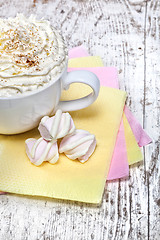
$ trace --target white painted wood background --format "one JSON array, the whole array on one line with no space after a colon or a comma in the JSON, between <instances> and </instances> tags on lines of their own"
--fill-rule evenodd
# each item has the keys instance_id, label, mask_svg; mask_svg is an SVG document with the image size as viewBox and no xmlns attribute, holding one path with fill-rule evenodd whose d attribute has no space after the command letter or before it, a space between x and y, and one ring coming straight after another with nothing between
<instances>
[{"instance_id":1,"label":"white painted wood background","mask_svg":"<svg viewBox=\"0 0 160 240\"><path fill-rule=\"evenodd\" d=\"M17 12L22 12L27 15L34 13L40 17L44 17L50 20L54 27L61 29L63 35L69 47L73 47L84 43L90 54L101 56L106 66L115 66L119 69L121 89L125 89L128 94L128 99L127 103L132 111L153 139L153 143L143 149L145 158L143 164L136 164L130 168L130 173L129 180L119 180L107 183L103 198L102 206L98 207L90 206L89 204L77 203L50 199L21 196L10 194L0 196L0 240L73 240L127 240L152 239L156 240L160 239L160 156L159 152L160 134L160 62L159 58L160 54L160 0L154 0L147 1L139 0L54 0L4 0L0 0L0 17L15 16Z\"/></svg>"}]
</instances>

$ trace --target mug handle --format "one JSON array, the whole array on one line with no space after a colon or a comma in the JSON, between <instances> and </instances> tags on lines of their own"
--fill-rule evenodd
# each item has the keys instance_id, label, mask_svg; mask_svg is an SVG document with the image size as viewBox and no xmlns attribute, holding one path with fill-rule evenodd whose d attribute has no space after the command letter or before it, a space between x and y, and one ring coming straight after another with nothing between
<instances>
[{"instance_id":1,"label":"mug handle","mask_svg":"<svg viewBox=\"0 0 160 240\"><path fill-rule=\"evenodd\" d=\"M66 101L60 101L57 107L57 109L61 109L64 112L69 111L73 111L82 109L87 107L93 103L97 98L99 93L100 86L100 82L96 75L93 73L89 71L85 70L78 70L70 72L69 72L63 80L63 88L64 90L68 90L71 83L83 83L89 85L93 90L93 92L86 96L78 99Z\"/></svg>"}]
</instances>

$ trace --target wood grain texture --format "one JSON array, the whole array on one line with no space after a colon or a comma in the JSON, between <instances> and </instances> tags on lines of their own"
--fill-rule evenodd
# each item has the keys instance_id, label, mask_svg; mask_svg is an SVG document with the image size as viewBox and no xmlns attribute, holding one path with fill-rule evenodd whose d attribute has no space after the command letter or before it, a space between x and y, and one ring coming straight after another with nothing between
<instances>
[{"instance_id":1,"label":"wood grain texture","mask_svg":"<svg viewBox=\"0 0 160 240\"><path fill-rule=\"evenodd\" d=\"M146 154L145 154L147 158L146 163L147 176L148 186L148 220L149 224L148 227L149 235L156 239L160 239L160 177L160 167L159 169L160 161L160 151L159 147L160 143L160 130L159 132L160 124L160 70L157 59L160 53L160 1L150 1L147 5L147 11L146 18L147 16L146 29L146 65L145 88L145 101L144 124L147 129L148 127L153 140L153 144L146 149Z\"/></svg>"},{"instance_id":2,"label":"wood grain texture","mask_svg":"<svg viewBox=\"0 0 160 240\"><path fill-rule=\"evenodd\" d=\"M159 165L160 159L159 150L160 136L159 132L160 118L160 65L158 59L160 52L160 2L157 0L148 1L138 0L98 0L73 0L69 1L61 0L49 1L33 0L8 0L4 1L0 0L0 13L1 17L15 16L17 12L22 12L27 15L35 14L39 17L43 17L51 21L54 27L61 29L63 35L69 48L82 44L89 50L90 54L101 56L106 66L116 66L120 74L120 83L121 89L125 89L128 94L127 104L140 122L151 136L153 140L153 144L144 148L144 163L136 164L130 168L130 174L129 179L124 179L115 181L107 182L101 206L94 206L86 204L55 200L51 199L22 196L11 194L0 196L0 240L23 240L27 239L32 240L48 240L52 239L69 240L73 239L92 240L121 240L152 239L156 240L160 239L160 231L159 227L160 221L160 170Z\"/></svg>"}]
</instances>

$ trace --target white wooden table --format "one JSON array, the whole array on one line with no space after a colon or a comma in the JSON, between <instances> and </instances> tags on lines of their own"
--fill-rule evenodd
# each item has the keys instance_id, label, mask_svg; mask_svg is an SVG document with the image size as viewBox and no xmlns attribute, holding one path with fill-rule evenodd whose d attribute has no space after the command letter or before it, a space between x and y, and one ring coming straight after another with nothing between
<instances>
[{"instance_id":1,"label":"white wooden table","mask_svg":"<svg viewBox=\"0 0 160 240\"><path fill-rule=\"evenodd\" d=\"M101 56L106 66L116 66L119 71L121 89L125 89L128 94L127 104L140 122L152 138L154 142L143 149L144 155L144 163L136 164L130 168L130 173L129 180L119 180L107 183L103 198L102 206L98 207L94 207L86 204L50 199L21 196L10 194L0 196L0 240L64 240L94 240L117 240L152 239L156 240L160 239L160 157L159 153L160 135L160 46L160 0L154 0L146 1L140 0L48 0L0 0L0 17L15 16L17 12L21 12L27 15L35 14L39 17L43 17L50 20L54 27L61 29L69 48L82 44L87 48L90 54Z\"/></svg>"}]
</instances>

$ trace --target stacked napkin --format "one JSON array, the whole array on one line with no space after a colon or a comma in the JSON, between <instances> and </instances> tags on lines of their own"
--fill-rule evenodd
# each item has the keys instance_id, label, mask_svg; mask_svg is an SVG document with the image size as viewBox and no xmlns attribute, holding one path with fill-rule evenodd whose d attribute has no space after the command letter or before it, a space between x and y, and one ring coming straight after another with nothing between
<instances>
[{"instance_id":1,"label":"stacked napkin","mask_svg":"<svg viewBox=\"0 0 160 240\"><path fill-rule=\"evenodd\" d=\"M129 169L128 165L133 164L143 159L142 155L139 148L147 145L153 140L148 136L139 123L127 107L125 105L123 115L119 130L117 136L115 147L113 154L109 173L106 180L118 179L117 178L127 177L129 173ZM74 68L69 68L69 71L76 70L85 69L93 72L99 77L101 85L102 86L110 87L115 88L119 88L118 77L118 72L116 68L112 67L103 67L102 60L98 57L91 57L83 46L72 48L69 53L69 58L73 60L70 61L70 65L74 64ZM81 63L85 61L86 68L79 67L84 64ZM92 61L91 65L90 63L91 59Z\"/></svg>"},{"instance_id":2,"label":"stacked napkin","mask_svg":"<svg viewBox=\"0 0 160 240\"><path fill-rule=\"evenodd\" d=\"M39 132L35 129L26 133L17 135L10 136L0 135L0 189L6 192L28 195L42 196L93 203L100 203L101 201L106 179L114 179L128 176L129 170L129 164L132 164L143 159L139 146L143 146L149 143L151 140L144 131L128 109L125 107L126 93L114 88L118 88L118 75L116 69L103 67L102 61L100 57L90 57L83 47L73 48L69 53L69 67L68 71L72 71L78 69L87 69L95 73L99 78L102 85L98 99L92 105L85 109L70 113L77 128L86 130L94 134L97 140L97 146L95 152L85 164L75 161L69 160L64 154L60 154L60 159L56 164L52 165L45 162L39 168L31 164L25 153L25 140L30 137L39 138ZM73 98L81 97L83 92L85 96L91 89L81 84L73 84L68 91L64 91L62 95L62 100Z\"/></svg>"}]
</instances>

